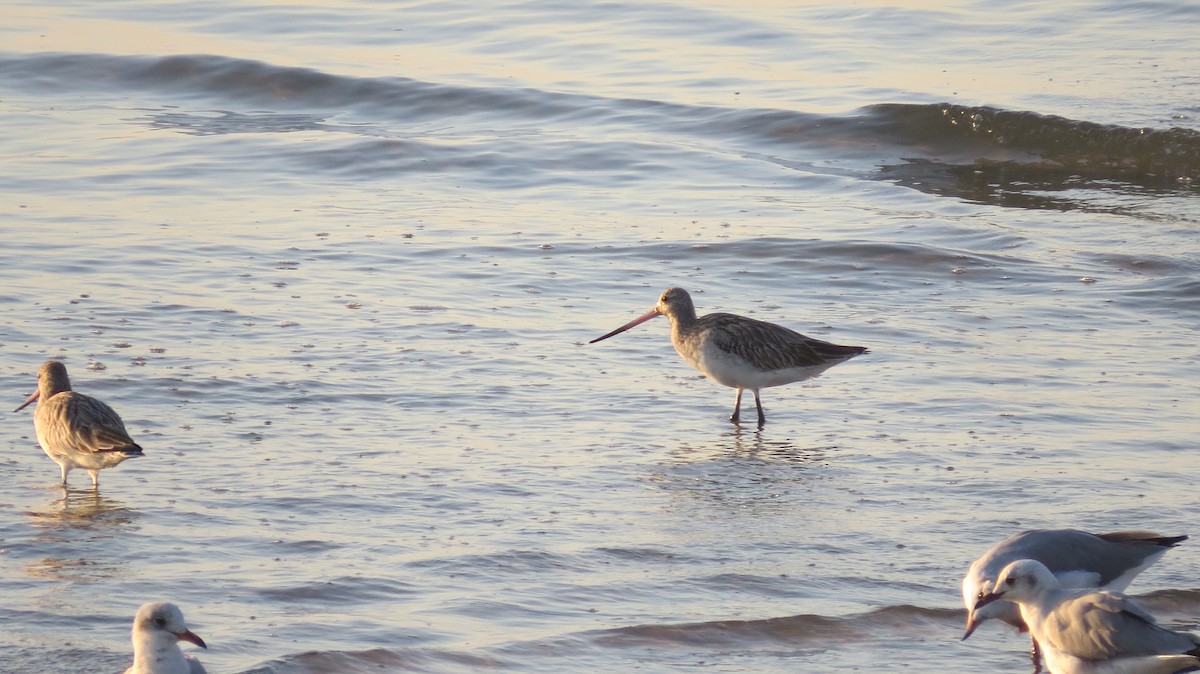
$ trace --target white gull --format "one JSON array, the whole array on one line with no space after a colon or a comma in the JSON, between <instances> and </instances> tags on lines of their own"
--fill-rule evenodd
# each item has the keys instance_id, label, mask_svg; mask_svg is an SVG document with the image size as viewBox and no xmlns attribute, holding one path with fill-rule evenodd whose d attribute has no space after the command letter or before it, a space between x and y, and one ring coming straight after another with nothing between
<instances>
[{"instance_id":1,"label":"white gull","mask_svg":"<svg viewBox=\"0 0 1200 674\"><path fill-rule=\"evenodd\" d=\"M1055 575L1062 586L1070 588L1105 588L1123 592L1137 575L1153 564L1168 550L1187 539L1187 535L1165 536L1145 531L1124 531L1096 534L1070 529L1020 531L1001 541L972 563L962 582L963 600L968 612L966 629L963 639L967 638L986 620L996 618L1025 632L1026 628L1017 605L1009 601L994 601L975 611L974 606L979 599L992 591L996 578L1008 564L1019 559L1033 559L1042 563ZM1033 641L1031 656L1036 673L1041 666L1037 642Z\"/></svg>"},{"instance_id":2,"label":"white gull","mask_svg":"<svg viewBox=\"0 0 1200 674\"><path fill-rule=\"evenodd\" d=\"M177 643L181 640L188 641L202 648L208 648L203 640L187 628L181 611L175 604L164 602L144 604L138 611L133 622L132 639L134 650L134 663L123 674L206 674L206 670L196 658L184 654Z\"/></svg>"},{"instance_id":3,"label":"white gull","mask_svg":"<svg viewBox=\"0 0 1200 674\"><path fill-rule=\"evenodd\" d=\"M1069 589L1063 588L1053 573L1039 561L1026 559L1012 562L998 575L993 591L980 598L974 608L978 610L995 601L1004 600L1018 603L1022 617L1034 639L1039 643L1051 674L1172 674L1200 669L1200 638L1191 634L1175 632L1159 626L1151 615L1131 598L1115 591Z\"/></svg>"}]
</instances>

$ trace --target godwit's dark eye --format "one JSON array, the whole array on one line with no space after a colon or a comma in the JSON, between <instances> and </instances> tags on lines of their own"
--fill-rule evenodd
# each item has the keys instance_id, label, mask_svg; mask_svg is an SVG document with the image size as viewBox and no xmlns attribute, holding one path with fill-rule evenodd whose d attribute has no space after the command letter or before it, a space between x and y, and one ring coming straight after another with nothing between
<instances>
[{"instance_id":1,"label":"godwit's dark eye","mask_svg":"<svg viewBox=\"0 0 1200 674\"><path fill-rule=\"evenodd\" d=\"M1011 577L1010 577L1005 580L1006 584L1010 585L1014 585L1015 583L1015 578Z\"/></svg>"}]
</instances>

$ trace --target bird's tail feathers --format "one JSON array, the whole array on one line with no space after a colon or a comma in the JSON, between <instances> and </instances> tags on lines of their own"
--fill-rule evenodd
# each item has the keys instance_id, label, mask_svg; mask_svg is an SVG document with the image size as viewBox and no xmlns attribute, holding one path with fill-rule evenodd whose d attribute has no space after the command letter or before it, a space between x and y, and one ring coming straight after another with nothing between
<instances>
[{"instance_id":1,"label":"bird's tail feathers","mask_svg":"<svg viewBox=\"0 0 1200 674\"><path fill-rule=\"evenodd\" d=\"M1189 538L1187 535L1171 536L1162 536L1154 532L1140 531L1120 531L1116 532L1097 534L1097 537L1101 538L1109 542L1130 542L1139 541L1154 544L1165 547L1173 547Z\"/></svg>"},{"instance_id":2,"label":"bird's tail feathers","mask_svg":"<svg viewBox=\"0 0 1200 674\"><path fill-rule=\"evenodd\" d=\"M108 448L98 451L105 452L120 453L125 455L127 457L132 458L144 456L144 451L138 444L130 444L125 446Z\"/></svg>"}]
</instances>

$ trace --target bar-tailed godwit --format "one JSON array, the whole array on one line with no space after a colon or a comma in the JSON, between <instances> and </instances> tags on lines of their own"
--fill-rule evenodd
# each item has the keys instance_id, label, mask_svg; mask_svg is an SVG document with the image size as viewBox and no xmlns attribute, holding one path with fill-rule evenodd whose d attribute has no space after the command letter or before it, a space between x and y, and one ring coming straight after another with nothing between
<instances>
[{"instance_id":1,"label":"bar-tailed godwit","mask_svg":"<svg viewBox=\"0 0 1200 674\"><path fill-rule=\"evenodd\" d=\"M206 649L205 642L187 628L181 610L175 605L164 601L142 605L133 620L132 639L134 650L134 663L123 674L206 674L206 670L196 658L183 654L177 642L184 640Z\"/></svg>"},{"instance_id":2,"label":"bar-tailed godwit","mask_svg":"<svg viewBox=\"0 0 1200 674\"><path fill-rule=\"evenodd\" d=\"M127 459L143 456L143 449L133 441L117 413L107 404L89 396L72 391L65 366L58 361L47 361L40 369L38 375L38 389L13 412L19 411L34 401L38 401L34 419L37 438L45 453L60 466L63 486L67 486L68 473L74 468L86 469L91 475L94 487L98 487L98 470L115 466Z\"/></svg>"},{"instance_id":3,"label":"bar-tailed godwit","mask_svg":"<svg viewBox=\"0 0 1200 674\"><path fill-rule=\"evenodd\" d=\"M590 342L594 343L611 337L658 316L665 316L670 320L672 344L683 359L709 378L723 385L737 389L735 408L729 420L738 424L743 390L750 389L754 394L760 428L766 423L759 389L807 380L842 362L867 351L866 347L838 345L808 337L782 326L729 313L712 313L698 318L690 294L682 288L670 288L663 293L655 307L640 317Z\"/></svg>"}]
</instances>

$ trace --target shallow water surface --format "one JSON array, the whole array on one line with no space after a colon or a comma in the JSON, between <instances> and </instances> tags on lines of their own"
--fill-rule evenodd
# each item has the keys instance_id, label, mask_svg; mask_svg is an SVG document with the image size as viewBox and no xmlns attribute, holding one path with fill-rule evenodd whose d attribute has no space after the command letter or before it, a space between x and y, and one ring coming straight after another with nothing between
<instances>
[{"instance_id":1,"label":"shallow water surface","mask_svg":"<svg viewBox=\"0 0 1200 674\"><path fill-rule=\"evenodd\" d=\"M1195 536L1197 470L1200 132L1192 54L1199 14L1174 4L1079 2L1047 6L970 3L553 3L248 3L16 3L0 33L0 139L3 144L0 268L0 386L17 407L45 358L63 358L76 388L116 407L147 455L103 473L98 493L78 471L66 493L34 437L31 408L9 416L0 466L0 654L5 672L120 671L130 662L129 623L141 602L172 599L210 647L198 655L213 673L694 671L1028 671L1026 638L991 624L963 643L959 582L969 562L1003 537L1023 528L1144 529ZM664 319L591 346L586 343L649 309L665 287L689 288L701 313L729 310L872 351L809 382L765 390L766 428L728 423L734 392L702 379L672 352ZM1131 587L1168 626L1191 629L1200 613L1200 554L1185 542Z\"/></svg>"}]
</instances>

